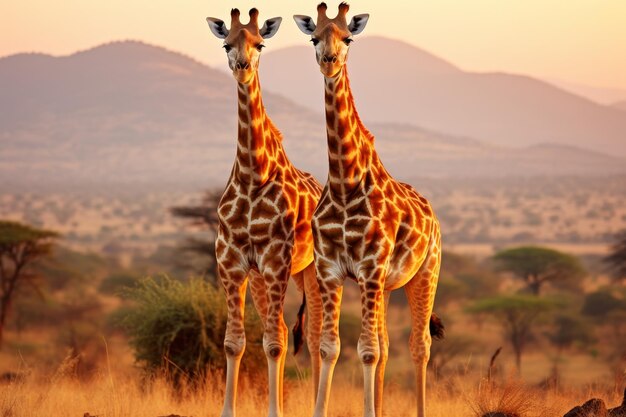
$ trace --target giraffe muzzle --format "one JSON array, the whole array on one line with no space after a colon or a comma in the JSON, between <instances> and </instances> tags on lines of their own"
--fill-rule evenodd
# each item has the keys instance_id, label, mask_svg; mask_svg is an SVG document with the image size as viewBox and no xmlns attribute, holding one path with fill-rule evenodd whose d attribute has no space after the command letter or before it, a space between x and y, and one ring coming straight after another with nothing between
<instances>
[{"instance_id":1,"label":"giraffe muzzle","mask_svg":"<svg viewBox=\"0 0 626 417\"><path fill-rule=\"evenodd\" d=\"M248 62L240 62L238 61L235 66L235 69L238 70L248 70L250 67L250 63Z\"/></svg>"},{"instance_id":2,"label":"giraffe muzzle","mask_svg":"<svg viewBox=\"0 0 626 417\"><path fill-rule=\"evenodd\" d=\"M324 55L322 58L322 62L325 63L333 63L333 64L337 62L337 55Z\"/></svg>"}]
</instances>

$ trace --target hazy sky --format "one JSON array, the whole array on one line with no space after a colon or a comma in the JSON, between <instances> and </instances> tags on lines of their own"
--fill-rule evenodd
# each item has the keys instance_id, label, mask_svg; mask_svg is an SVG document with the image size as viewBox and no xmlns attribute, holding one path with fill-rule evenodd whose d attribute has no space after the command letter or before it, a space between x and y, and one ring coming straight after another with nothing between
<instances>
[{"instance_id":1,"label":"hazy sky","mask_svg":"<svg viewBox=\"0 0 626 417\"><path fill-rule=\"evenodd\" d=\"M405 40L429 51L467 70L478 71L506 71L597 86L626 88L626 0L405 0L401 1L352 0L350 15L367 12L372 15L364 34L385 36ZM1 0L0 5L0 56L21 52L44 52L58 55L67 54L113 40L136 39L174 49L210 64L224 64L225 57L218 40L210 34L204 17L213 16L227 20L231 6L247 11L252 5L260 8L261 20L278 15L284 18L283 25L276 36L267 42L268 50L292 44L306 44L307 38L297 30L291 14L314 14L317 1L271 0L240 0L236 1L194 0ZM334 15L338 1L327 1Z\"/></svg>"}]
</instances>

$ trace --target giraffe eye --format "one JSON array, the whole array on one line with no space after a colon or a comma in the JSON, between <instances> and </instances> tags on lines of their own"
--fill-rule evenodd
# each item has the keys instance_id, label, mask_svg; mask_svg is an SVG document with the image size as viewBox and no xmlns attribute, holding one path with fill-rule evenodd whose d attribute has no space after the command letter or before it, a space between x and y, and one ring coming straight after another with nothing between
<instances>
[{"instance_id":1,"label":"giraffe eye","mask_svg":"<svg viewBox=\"0 0 626 417\"><path fill-rule=\"evenodd\" d=\"M262 50L265 46L266 45L260 44L256 46L256 48L260 53Z\"/></svg>"},{"instance_id":2,"label":"giraffe eye","mask_svg":"<svg viewBox=\"0 0 626 417\"><path fill-rule=\"evenodd\" d=\"M319 39L313 38L312 37L311 41L315 47L316 46L317 46L319 42Z\"/></svg>"},{"instance_id":3,"label":"giraffe eye","mask_svg":"<svg viewBox=\"0 0 626 417\"><path fill-rule=\"evenodd\" d=\"M345 38L343 41L345 44L349 46L354 40L351 38Z\"/></svg>"},{"instance_id":4,"label":"giraffe eye","mask_svg":"<svg viewBox=\"0 0 626 417\"><path fill-rule=\"evenodd\" d=\"M232 49L233 48L229 45L225 44L223 47L226 51L228 54Z\"/></svg>"}]
</instances>

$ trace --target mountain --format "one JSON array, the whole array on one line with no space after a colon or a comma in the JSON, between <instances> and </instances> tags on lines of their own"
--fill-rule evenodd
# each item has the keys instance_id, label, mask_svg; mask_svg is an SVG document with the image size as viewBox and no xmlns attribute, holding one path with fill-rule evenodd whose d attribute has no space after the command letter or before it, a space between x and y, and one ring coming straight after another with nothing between
<instances>
[{"instance_id":1,"label":"mountain","mask_svg":"<svg viewBox=\"0 0 626 417\"><path fill-rule=\"evenodd\" d=\"M620 110L626 111L626 100L622 101L620 101L612 104L612 107L616 108Z\"/></svg>"},{"instance_id":2,"label":"mountain","mask_svg":"<svg viewBox=\"0 0 626 417\"><path fill-rule=\"evenodd\" d=\"M598 103L608 105L626 98L626 89L603 87L599 87L565 81L555 78L545 78L544 80L564 90L591 100Z\"/></svg>"},{"instance_id":3,"label":"mountain","mask_svg":"<svg viewBox=\"0 0 626 417\"><path fill-rule=\"evenodd\" d=\"M449 134L479 138L501 146L521 147L544 143L551 143L577 147L626 157L626 115L612 107L598 104L555 87L545 82L524 76L501 73L476 73L466 72L420 49L399 41L378 37L357 38L351 47L348 69L359 112L366 123L379 122L409 122L424 128ZM287 48L269 53L263 57L262 74L264 85L271 90L315 111L323 110L322 77L315 62L313 47L308 45Z\"/></svg>"},{"instance_id":4,"label":"mountain","mask_svg":"<svg viewBox=\"0 0 626 417\"><path fill-rule=\"evenodd\" d=\"M236 85L231 76L201 64L181 54L138 42L114 42L68 56L56 57L40 54L21 54L0 59L0 179L0 185L55 186L114 184L193 184L204 186L223 184L228 177L236 149ZM465 137L438 133L412 125L396 123L371 123L367 125L377 137L377 148L388 169L400 179L408 179L427 176L476 176L601 175L626 172L626 165L622 159L555 144L512 149ZM320 112L312 111L264 87L263 96L269 114L284 134L284 144L290 157L296 165L324 180L327 169L327 160L324 117ZM442 61L432 61L423 71L458 73L458 69Z\"/></svg>"},{"instance_id":5,"label":"mountain","mask_svg":"<svg viewBox=\"0 0 626 417\"><path fill-rule=\"evenodd\" d=\"M22 54L0 59L0 89L3 93L0 103L0 141L4 145L0 157L0 176L7 172L17 172L33 181L65 182L70 181L202 181L223 182L230 169L235 150L236 124L236 86L232 78L180 54L138 42L115 42L64 57L54 57L37 54ZM268 92L265 97L276 119L296 121L306 112L287 100Z\"/></svg>"}]
</instances>

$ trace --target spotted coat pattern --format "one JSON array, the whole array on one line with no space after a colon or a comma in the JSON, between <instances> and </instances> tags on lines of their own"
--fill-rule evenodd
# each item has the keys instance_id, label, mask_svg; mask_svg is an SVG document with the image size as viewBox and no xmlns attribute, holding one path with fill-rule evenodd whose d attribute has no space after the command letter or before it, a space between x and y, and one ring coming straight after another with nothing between
<instances>
[{"instance_id":1,"label":"spotted coat pattern","mask_svg":"<svg viewBox=\"0 0 626 417\"><path fill-rule=\"evenodd\" d=\"M383 377L388 354L388 341L385 316L390 291L403 287L408 297L412 320L410 342L411 355L416 367L417 387L417 416L425 417L425 375L430 353L431 337L429 330L441 259L441 240L439 223L429 202L409 185L396 181L384 167L375 149L373 136L359 119L351 89L345 63L353 34L361 32L369 15L356 15L348 26L346 18L348 4L341 3L337 17L331 19L326 16L326 4L318 5L317 26L308 16L296 15L295 19L303 32L310 34L316 49L316 57L325 81L325 109L329 164L329 176L312 219L316 268L323 305L323 323L320 351L322 362L319 390L314 417L326 417L332 376L340 349L338 327L343 284L346 278L356 280L360 289L362 316L361 333L358 343L358 355L363 365L365 398L364 416L382 416Z\"/></svg>"},{"instance_id":2,"label":"spotted coat pattern","mask_svg":"<svg viewBox=\"0 0 626 417\"><path fill-rule=\"evenodd\" d=\"M244 313L246 288L249 282L253 301L264 325L263 346L268 362L269 417L282 417L284 363L286 358L288 333L283 317L283 305L288 281L291 276L307 296L308 321L307 334L309 349L313 349L313 373L317 376L319 365L319 335L321 331L321 303L313 262L313 241L310 221L321 192L321 186L311 175L297 169L289 160L283 147L281 134L267 115L263 104L257 69L263 39L260 35L268 26L280 24L278 18L268 20L260 33L257 22L258 10L250 10L250 23L243 25L239 20L239 11L233 8L230 31L220 19L207 18L214 34L225 39L225 48L237 83L238 113L237 151L232 171L217 209L219 222L216 244L216 252L218 275L226 295L228 315L224 344L227 361L226 389L222 417L234 417L239 365L245 349Z\"/></svg>"}]
</instances>

